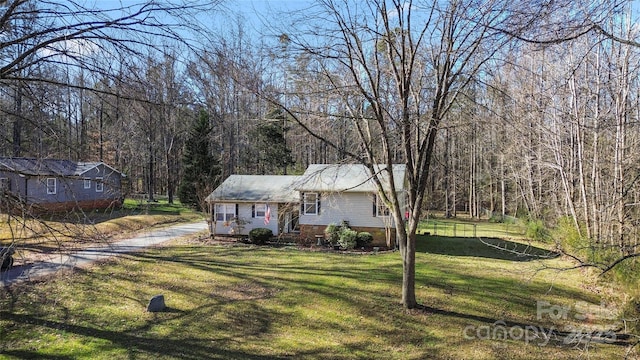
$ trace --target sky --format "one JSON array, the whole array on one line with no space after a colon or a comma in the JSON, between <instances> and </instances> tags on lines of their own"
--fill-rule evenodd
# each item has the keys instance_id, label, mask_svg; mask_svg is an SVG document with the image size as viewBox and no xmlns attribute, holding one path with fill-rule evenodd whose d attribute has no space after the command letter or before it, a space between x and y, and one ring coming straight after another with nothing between
<instances>
[{"instance_id":1,"label":"sky","mask_svg":"<svg viewBox=\"0 0 640 360\"><path fill-rule=\"evenodd\" d=\"M223 7L229 10L231 14L237 14L243 17L247 24L248 30L260 31L263 27L263 23L272 24L280 22L281 19L277 18L277 14L285 11L300 10L309 7L311 2L306 0L232 0L223 3ZM229 14L220 14L228 21Z\"/></svg>"}]
</instances>

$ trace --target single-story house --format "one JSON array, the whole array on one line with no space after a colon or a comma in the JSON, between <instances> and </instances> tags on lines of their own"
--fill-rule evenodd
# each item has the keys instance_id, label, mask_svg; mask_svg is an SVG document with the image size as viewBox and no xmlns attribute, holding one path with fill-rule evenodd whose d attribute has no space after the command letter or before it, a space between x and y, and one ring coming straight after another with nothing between
<instances>
[{"instance_id":1,"label":"single-story house","mask_svg":"<svg viewBox=\"0 0 640 360\"><path fill-rule=\"evenodd\" d=\"M210 234L248 235L249 231L255 228L266 228L271 229L274 235L296 232L298 231L298 205L299 194L293 189L293 185L299 178L298 176L276 175L231 175L206 198L212 217L210 224Z\"/></svg>"},{"instance_id":2,"label":"single-story house","mask_svg":"<svg viewBox=\"0 0 640 360\"><path fill-rule=\"evenodd\" d=\"M212 217L211 234L247 234L252 229L258 227L269 227L275 234L288 233L296 233L303 238L310 239L323 235L325 227L330 224L340 224L346 221L353 230L370 232L374 238L374 244L391 247L395 246L395 226L389 210L379 197L376 186L367 167L360 164L313 164L308 167L302 176L290 176L232 175L227 179L206 199L210 206ZM405 165L394 165L392 171L395 188L401 202L401 208L405 208L406 169ZM277 225L262 222L266 209L270 209L273 217L278 220ZM386 171L386 165L376 165L376 172ZM381 183L385 189L389 189L390 185L386 180ZM384 180L387 176L383 174L379 177Z\"/></svg>"},{"instance_id":3,"label":"single-story house","mask_svg":"<svg viewBox=\"0 0 640 360\"><path fill-rule=\"evenodd\" d=\"M5 157L0 157L0 192L6 192L14 196L23 203L37 211L64 211L74 209L89 209L104 208L121 205L123 200L121 185L125 175L103 162L76 162L67 160Z\"/></svg>"}]
</instances>

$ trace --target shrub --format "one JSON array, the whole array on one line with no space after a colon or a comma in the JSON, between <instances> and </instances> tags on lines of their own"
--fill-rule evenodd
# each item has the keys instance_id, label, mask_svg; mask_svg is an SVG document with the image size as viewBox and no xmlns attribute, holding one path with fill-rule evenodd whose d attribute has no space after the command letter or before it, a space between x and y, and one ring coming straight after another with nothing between
<instances>
[{"instance_id":1,"label":"shrub","mask_svg":"<svg viewBox=\"0 0 640 360\"><path fill-rule=\"evenodd\" d=\"M516 223L518 219L515 217L507 215L495 214L494 214L487 220L491 223L499 223L512 225Z\"/></svg>"},{"instance_id":2,"label":"shrub","mask_svg":"<svg viewBox=\"0 0 640 360\"><path fill-rule=\"evenodd\" d=\"M333 223L328 225L327 226L324 231L325 239L332 245L333 245L337 244L340 237L340 227Z\"/></svg>"},{"instance_id":3,"label":"shrub","mask_svg":"<svg viewBox=\"0 0 640 360\"><path fill-rule=\"evenodd\" d=\"M506 215L503 218L503 223L512 225L517 223L518 221L517 217Z\"/></svg>"},{"instance_id":4,"label":"shrub","mask_svg":"<svg viewBox=\"0 0 640 360\"><path fill-rule=\"evenodd\" d=\"M341 247L345 249L353 249L356 245L357 231L347 228L342 228L338 242Z\"/></svg>"},{"instance_id":5,"label":"shrub","mask_svg":"<svg viewBox=\"0 0 640 360\"><path fill-rule=\"evenodd\" d=\"M564 216L558 219L558 223L554 232L555 237L565 251L573 252L584 257L589 254L585 252L589 247L589 241L581 235L581 230L576 228L573 218L568 216Z\"/></svg>"},{"instance_id":6,"label":"shrub","mask_svg":"<svg viewBox=\"0 0 640 360\"><path fill-rule=\"evenodd\" d=\"M640 319L640 298L631 298L628 302L624 304L620 317L623 319L630 320L632 321L626 321L625 327L627 332L637 335L640 335L640 321L637 320Z\"/></svg>"},{"instance_id":7,"label":"shrub","mask_svg":"<svg viewBox=\"0 0 640 360\"><path fill-rule=\"evenodd\" d=\"M249 237L252 243L257 244L263 244L273 236L273 234L272 230L265 228L254 228L256 229L252 229L249 233Z\"/></svg>"},{"instance_id":8,"label":"shrub","mask_svg":"<svg viewBox=\"0 0 640 360\"><path fill-rule=\"evenodd\" d=\"M525 235L529 238L536 241L547 242L551 240L551 235L549 231L544 224L542 220L530 220L527 225L527 229Z\"/></svg>"},{"instance_id":9,"label":"shrub","mask_svg":"<svg viewBox=\"0 0 640 360\"><path fill-rule=\"evenodd\" d=\"M373 236L368 232L359 232L358 234L357 232L356 243L356 247L365 247L369 245L373 240Z\"/></svg>"}]
</instances>

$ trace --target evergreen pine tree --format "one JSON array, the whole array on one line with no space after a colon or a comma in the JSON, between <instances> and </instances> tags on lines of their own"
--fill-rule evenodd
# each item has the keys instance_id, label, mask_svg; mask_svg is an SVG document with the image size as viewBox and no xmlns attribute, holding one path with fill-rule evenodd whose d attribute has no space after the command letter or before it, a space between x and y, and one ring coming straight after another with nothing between
<instances>
[{"instance_id":1,"label":"evergreen pine tree","mask_svg":"<svg viewBox=\"0 0 640 360\"><path fill-rule=\"evenodd\" d=\"M212 156L210 149L209 135L212 130L209 124L209 117L207 111L201 110L190 132L189 137L186 142L183 159L183 176L178 191L179 198L182 203L193 207L202 210L203 202L204 198L216 187L219 182L220 171L219 160Z\"/></svg>"},{"instance_id":2,"label":"evergreen pine tree","mask_svg":"<svg viewBox=\"0 0 640 360\"><path fill-rule=\"evenodd\" d=\"M285 138L288 128L284 127L285 117L281 110L277 109L270 112L266 118L280 121L270 121L265 123L259 124L253 132L255 144L258 154L256 161L261 174L281 173L286 174L288 166L295 164L290 149L288 149Z\"/></svg>"}]
</instances>

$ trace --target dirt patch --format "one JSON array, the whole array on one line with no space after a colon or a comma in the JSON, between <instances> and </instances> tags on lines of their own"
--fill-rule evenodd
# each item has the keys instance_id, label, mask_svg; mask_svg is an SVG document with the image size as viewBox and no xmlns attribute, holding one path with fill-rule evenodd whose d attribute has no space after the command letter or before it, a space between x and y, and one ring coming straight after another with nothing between
<instances>
[{"instance_id":1,"label":"dirt patch","mask_svg":"<svg viewBox=\"0 0 640 360\"><path fill-rule=\"evenodd\" d=\"M278 291L255 282L248 281L217 288L215 290L210 296L222 302L253 300L265 299L271 297Z\"/></svg>"}]
</instances>

